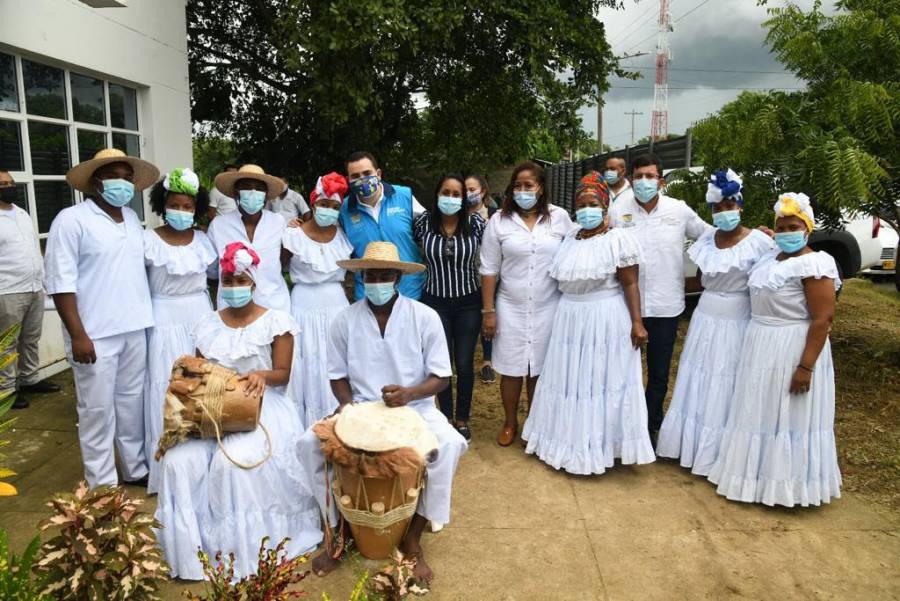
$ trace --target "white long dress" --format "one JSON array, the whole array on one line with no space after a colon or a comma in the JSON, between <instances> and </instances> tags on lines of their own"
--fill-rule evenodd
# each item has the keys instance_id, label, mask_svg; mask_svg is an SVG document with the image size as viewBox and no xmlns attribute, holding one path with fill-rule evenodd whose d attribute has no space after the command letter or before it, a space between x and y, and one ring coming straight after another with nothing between
<instances>
[{"instance_id":1,"label":"white long dress","mask_svg":"<svg viewBox=\"0 0 900 601\"><path fill-rule=\"evenodd\" d=\"M256 572L258 551L262 537L269 536L271 548L289 536L288 555L293 557L312 550L322 539L316 502L305 483L308 479L294 449L303 431L296 412L284 394L284 387L270 387L265 389L260 420L271 435L272 457L257 468L245 469L235 466L218 447L215 439L191 439L178 444L167 452L160 463L160 482L156 517L163 526L157 535L173 577L200 581L204 577L197 554L198 546L212 556L218 551L235 553L235 576L239 578ZM193 331L197 349L207 358L240 373L272 369L272 342L276 336L297 331L290 314L276 310L270 310L245 328L232 328L224 324L219 313L212 313L199 322ZM229 455L240 463L253 463L266 456L266 437L261 427L252 432L228 434L221 441Z\"/></svg>"},{"instance_id":2,"label":"white long dress","mask_svg":"<svg viewBox=\"0 0 900 601\"><path fill-rule=\"evenodd\" d=\"M183 354L194 355L195 346L191 334L194 325L213 310L207 289L206 270L217 258L216 251L205 233L196 230L190 245L174 246L167 243L153 230L144 230L144 255L151 295L155 326L147 329L147 363L144 378L145 447L149 466L148 494L158 491L158 462L153 459L162 430L165 392L169 383L173 362Z\"/></svg>"},{"instance_id":3,"label":"white long dress","mask_svg":"<svg viewBox=\"0 0 900 601\"><path fill-rule=\"evenodd\" d=\"M295 340L294 361L288 394L296 407L304 429L332 413L339 403L331 391L327 361L327 343L330 326L337 314L350 305L343 288L346 270L337 266L337 261L349 259L353 249L342 229L338 228L331 242L321 243L313 240L299 227L286 228L283 238L283 246L293 254L290 263L290 274L293 285L291 293L292 314L301 331Z\"/></svg>"},{"instance_id":4,"label":"white long dress","mask_svg":"<svg viewBox=\"0 0 900 601\"><path fill-rule=\"evenodd\" d=\"M750 319L750 296L747 282L749 271L756 262L775 247L773 239L758 230L753 230L734 247L719 250L715 242L715 229L701 236L689 249L688 254L701 270L704 289L692 318L679 362L678 373L672 400L659 433L656 454L661 457L680 458L680 464L698 475L707 475L716 457L726 422L738 367L741 361L740 351L747 325Z\"/></svg>"},{"instance_id":5,"label":"white long dress","mask_svg":"<svg viewBox=\"0 0 900 601\"><path fill-rule=\"evenodd\" d=\"M551 466L575 474L602 474L620 457L623 464L646 464L655 460L647 426L648 418L644 394L640 352L631 343L631 319L616 272L617 268L639 264L642 252L637 239L625 229L615 229L586 240L577 240L577 229L565 237L550 270L550 275L556 280L563 295L557 307L542 376L538 381L533 403L521 437L527 441L526 453L534 454Z\"/></svg>"},{"instance_id":6,"label":"white long dress","mask_svg":"<svg viewBox=\"0 0 900 601\"><path fill-rule=\"evenodd\" d=\"M841 284L833 257L823 252L815 252L777 262L778 249L760 259L750 273L749 282L752 316L745 335L732 404L716 461L710 471L709 480L718 485L717 492L731 500L789 506L820 505L840 496L841 477L838 465L833 425L835 396L834 375L830 342L826 342L814 366L810 390L802 394L790 394L789 386L804 349L810 321L802 280L807 278L832 279L837 290Z\"/></svg>"}]
</instances>

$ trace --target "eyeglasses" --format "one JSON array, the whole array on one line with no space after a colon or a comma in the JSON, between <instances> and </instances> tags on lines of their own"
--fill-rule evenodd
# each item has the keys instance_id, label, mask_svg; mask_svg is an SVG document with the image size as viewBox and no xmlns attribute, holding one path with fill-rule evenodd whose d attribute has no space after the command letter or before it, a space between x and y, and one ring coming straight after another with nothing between
<instances>
[{"instance_id":1,"label":"eyeglasses","mask_svg":"<svg viewBox=\"0 0 900 601\"><path fill-rule=\"evenodd\" d=\"M443 254L445 258L451 258L455 253L455 238L450 238L445 239L443 250Z\"/></svg>"}]
</instances>

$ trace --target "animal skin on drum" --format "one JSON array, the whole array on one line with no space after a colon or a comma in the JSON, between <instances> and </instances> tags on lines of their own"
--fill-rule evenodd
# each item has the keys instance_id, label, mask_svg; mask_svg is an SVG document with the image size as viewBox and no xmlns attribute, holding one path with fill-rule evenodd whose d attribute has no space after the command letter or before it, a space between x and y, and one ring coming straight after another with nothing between
<instances>
[{"instance_id":1,"label":"animal skin on drum","mask_svg":"<svg viewBox=\"0 0 900 601\"><path fill-rule=\"evenodd\" d=\"M238 373L202 358L185 355L177 359L173 365L170 382L166 394L164 410L164 428L155 457L158 461L168 449L189 437L218 438L225 433L254 431L259 424L262 396L250 396L245 393Z\"/></svg>"}]
</instances>

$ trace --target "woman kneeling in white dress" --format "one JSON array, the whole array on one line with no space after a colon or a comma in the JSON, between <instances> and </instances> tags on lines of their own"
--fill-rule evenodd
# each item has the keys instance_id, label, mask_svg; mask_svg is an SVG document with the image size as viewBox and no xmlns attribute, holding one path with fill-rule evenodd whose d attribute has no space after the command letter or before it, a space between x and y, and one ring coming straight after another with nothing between
<instances>
[{"instance_id":1,"label":"woman kneeling in white dress","mask_svg":"<svg viewBox=\"0 0 900 601\"><path fill-rule=\"evenodd\" d=\"M689 249L688 255L698 265L704 290L693 316L679 361L678 374L672 400L659 433L656 453L661 457L680 458L681 467L692 468L692 473L706 476L715 460L726 423L738 367L741 361L741 348L745 331L750 319L750 300L747 282L750 269L775 246L771 238L759 230L750 229L740 224L742 208L742 181L730 168L727 173L719 170L710 180L706 199L712 210L713 221L717 229L702 235Z\"/></svg>"},{"instance_id":2,"label":"woman kneeling in white dress","mask_svg":"<svg viewBox=\"0 0 900 601\"><path fill-rule=\"evenodd\" d=\"M833 426L835 394L833 366L828 334L835 310L835 295L841 284L833 257L823 252L815 252L806 245L815 222L813 211L805 194L783 194L776 205L775 241L780 247L762 258L750 272L751 321L746 331L731 409L717 458L708 479L718 485L717 492L731 500L788 506L817 506L840 496L841 477L838 466Z\"/></svg>"},{"instance_id":3,"label":"woman kneeling in white dress","mask_svg":"<svg viewBox=\"0 0 900 601\"><path fill-rule=\"evenodd\" d=\"M193 330L198 355L240 373L249 395L264 394L258 428L251 432L227 434L219 445L215 439L189 439L168 450L161 460L157 518L163 526L157 534L173 576L195 580L204 578L197 554L198 547L212 556L219 551L235 554L235 577L255 573L260 540L269 535L271 547L287 536L289 557L311 551L321 540L318 510L312 493L304 487L303 469L293 450L303 432L297 413L283 393L289 379L296 324L288 313L261 307L252 301L255 271L259 258L253 250L242 243L229 244L220 263L221 281L220 294L227 307L202 319ZM238 463L257 467L238 467Z\"/></svg>"},{"instance_id":4,"label":"woman kneeling in white dress","mask_svg":"<svg viewBox=\"0 0 900 601\"><path fill-rule=\"evenodd\" d=\"M542 377L538 381L533 403L521 437L528 442L526 452L537 456L552 467L574 474L602 474L620 457L623 464L645 464L655 460L647 427L648 418L642 382L640 348L648 338L641 319L638 274L641 252L639 242L625 229L608 230L608 218L603 214L609 198L608 188L596 172L582 179L575 203L577 223L582 226L565 236L549 271L563 294L556 311Z\"/></svg>"}]
</instances>

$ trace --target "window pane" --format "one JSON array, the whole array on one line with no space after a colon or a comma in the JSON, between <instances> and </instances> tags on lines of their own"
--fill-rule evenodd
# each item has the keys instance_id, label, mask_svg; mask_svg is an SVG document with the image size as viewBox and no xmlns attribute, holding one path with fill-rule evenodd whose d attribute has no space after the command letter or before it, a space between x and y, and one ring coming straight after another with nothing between
<instances>
[{"instance_id":1,"label":"window pane","mask_svg":"<svg viewBox=\"0 0 900 601\"><path fill-rule=\"evenodd\" d=\"M60 211L73 204L73 197L72 190L65 181L34 181L35 197L38 221L39 233L48 233L53 220Z\"/></svg>"},{"instance_id":2,"label":"window pane","mask_svg":"<svg viewBox=\"0 0 900 601\"><path fill-rule=\"evenodd\" d=\"M113 127L133 130L138 130L137 104L136 97L136 90L116 84L109 84L109 95L111 124Z\"/></svg>"},{"instance_id":3,"label":"window pane","mask_svg":"<svg viewBox=\"0 0 900 601\"><path fill-rule=\"evenodd\" d=\"M62 70L23 59L23 78L26 100L26 110L29 114L66 119L66 101Z\"/></svg>"},{"instance_id":4,"label":"window pane","mask_svg":"<svg viewBox=\"0 0 900 601\"><path fill-rule=\"evenodd\" d=\"M78 152L78 161L81 162L92 159L97 152L107 148L106 134L102 132L98 132L79 129L77 130Z\"/></svg>"},{"instance_id":5,"label":"window pane","mask_svg":"<svg viewBox=\"0 0 900 601\"><path fill-rule=\"evenodd\" d=\"M127 155L140 158L140 150L139 137L138 135L118 133L113 133L112 135L113 147L126 153Z\"/></svg>"},{"instance_id":6,"label":"window pane","mask_svg":"<svg viewBox=\"0 0 900 601\"><path fill-rule=\"evenodd\" d=\"M30 148L32 164L32 170L35 175L64 175L70 168L69 148L67 127L59 125L30 121L28 123Z\"/></svg>"},{"instance_id":7,"label":"window pane","mask_svg":"<svg viewBox=\"0 0 900 601\"><path fill-rule=\"evenodd\" d=\"M106 125L103 81L85 76L71 73L70 80L73 108L73 118L77 121L101 125Z\"/></svg>"},{"instance_id":8,"label":"window pane","mask_svg":"<svg viewBox=\"0 0 900 601\"><path fill-rule=\"evenodd\" d=\"M15 68L15 61L13 57L9 55L0 53L0 110L14 111L18 113L19 109Z\"/></svg>"},{"instance_id":9,"label":"window pane","mask_svg":"<svg viewBox=\"0 0 900 601\"><path fill-rule=\"evenodd\" d=\"M24 171L24 166L19 122L8 120L0 120L0 167L10 171Z\"/></svg>"}]
</instances>

